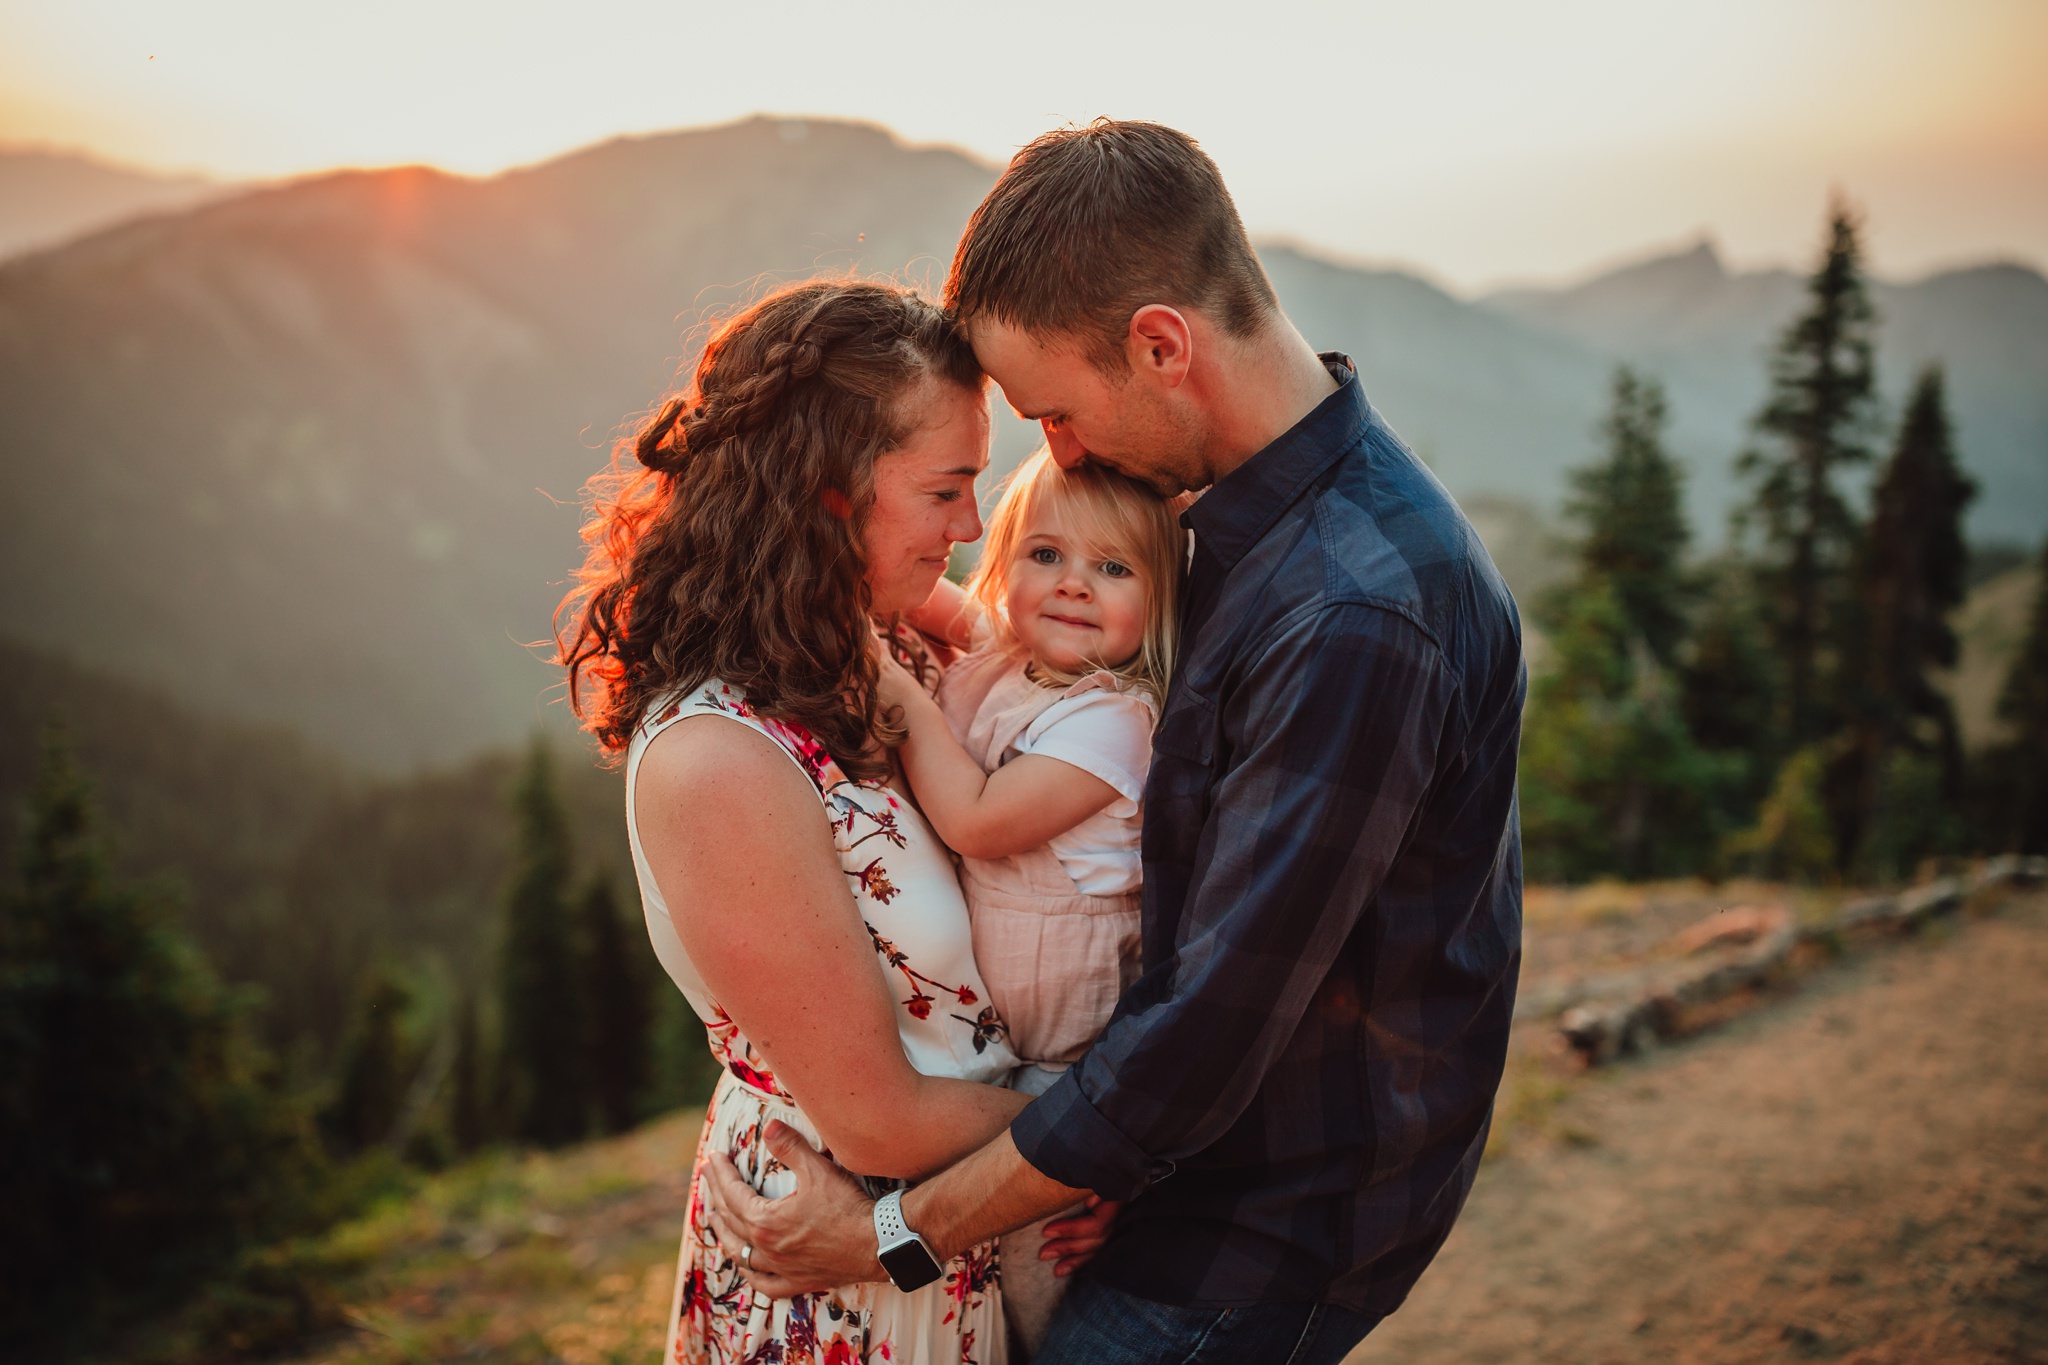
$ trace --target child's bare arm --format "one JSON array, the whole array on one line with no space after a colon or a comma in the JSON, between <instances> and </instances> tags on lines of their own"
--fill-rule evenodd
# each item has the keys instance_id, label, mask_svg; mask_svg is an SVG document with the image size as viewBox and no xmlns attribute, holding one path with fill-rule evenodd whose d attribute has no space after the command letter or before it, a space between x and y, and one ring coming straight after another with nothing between
<instances>
[{"instance_id":1,"label":"child's bare arm","mask_svg":"<svg viewBox=\"0 0 2048 1365\"><path fill-rule=\"evenodd\" d=\"M882 698L885 704L902 708L909 735L898 753L923 812L944 841L957 852L970 857L998 858L1038 847L1118 800L1119 794L1111 785L1078 767L1055 758L1025 753L988 775L954 737L936 702L894 661L884 661Z\"/></svg>"}]
</instances>

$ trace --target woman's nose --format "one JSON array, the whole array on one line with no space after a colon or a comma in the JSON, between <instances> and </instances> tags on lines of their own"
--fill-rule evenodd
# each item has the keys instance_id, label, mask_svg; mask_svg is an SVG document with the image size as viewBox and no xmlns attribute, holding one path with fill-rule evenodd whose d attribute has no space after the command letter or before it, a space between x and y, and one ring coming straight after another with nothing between
<instances>
[{"instance_id":1,"label":"woman's nose","mask_svg":"<svg viewBox=\"0 0 2048 1365\"><path fill-rule=\"evenodd\" d=\"M970 543L979 539L984 529L978 507L972 498L962 498L963 505L946 530L948 539L958 543Z\"/></svg>"}]
</instances>

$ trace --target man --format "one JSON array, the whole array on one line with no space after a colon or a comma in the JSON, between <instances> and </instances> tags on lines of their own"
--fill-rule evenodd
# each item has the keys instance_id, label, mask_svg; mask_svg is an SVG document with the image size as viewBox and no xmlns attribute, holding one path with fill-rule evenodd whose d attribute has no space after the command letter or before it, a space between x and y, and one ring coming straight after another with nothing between
<instances>
[{"instance_id":1,"label":"man","mask_svg":"<svg viewBox=\"0 0 2048 1365\"><path fill-rule=\"evenodd\" d=\"M1090 1053L985 1149L876 1210L790 1131L773 1140L804 1188L771 1205L724 1170L714 1171L719 1235L752 1245L757 1287L773 1295L882 1276L877 1252L900 1284L965 1248L1096 1194L1129 1203L1064 1302L1040 1361L1337 1361L1402 1299L1440 1246L1474 1181L1503 1064L1519 953L1521 869L1513 783L1524 682L1518 617L1503 583L1454 502L1368 404L1348 359L1316 355L1282 314L1214 165L1186 136L1154 124L1104 122L1039 138L1017 156L971 220L948 279L947 301L1012 406L1040 422L1060 464L1100 461L1167 494L1209 488L1184 517L1193 534L1179 667L1159 723L1144 809L1143 973Z\"/></svg>"}]
</instances>

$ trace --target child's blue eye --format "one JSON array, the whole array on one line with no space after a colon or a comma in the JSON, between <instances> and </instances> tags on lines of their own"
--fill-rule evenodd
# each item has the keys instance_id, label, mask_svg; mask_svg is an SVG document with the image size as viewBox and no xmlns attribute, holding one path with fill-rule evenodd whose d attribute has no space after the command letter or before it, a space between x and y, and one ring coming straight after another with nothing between
<instances>
[{"instance_id":1,"label":"child's blue eye","mask_svg":"<svg viewBox=\"0 0 2048 1365\"><path fill-rule=\"evenodd\" d=\"M1131 575L1133 571L1122 563L1115 561L1105 561L1102 566L1102 571L1109 577L1122 577Z\"/></svg>"},{"instance_id":2,"label":"child's blue eye","mask_svg":"<svg viewBox=\"0 0 2048 1365\"><path fill-rule=\"evenodd\" d=\"M1059 562L1058 552L1049 547L1039 547L1031 551L1031 559L1038 564L1052 566Z\"/></svg>"}]
</instances>

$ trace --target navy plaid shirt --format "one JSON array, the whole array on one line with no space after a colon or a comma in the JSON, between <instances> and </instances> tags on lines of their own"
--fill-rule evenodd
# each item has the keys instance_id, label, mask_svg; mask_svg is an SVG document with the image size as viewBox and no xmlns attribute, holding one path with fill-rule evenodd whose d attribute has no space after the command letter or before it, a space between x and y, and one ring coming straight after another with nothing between
<instances>
[{"instance_id":1,"label":"navy plaid shirt","mask_svg":"<svg viewBox=\"0 0 2048 1365\"><path fill-rule=\"evenodd\" d=\"M1473 1184L1503 1067L1520 949L1521 861L1514 781L1525 680L1518 613L1502 580L1454 501L1368 404L1348 358L1325 356L1341 386L1290 431L1219 482L1185 516L1196 537L1182 621L1181 661L1157 728L1143 824L1143 972L1090 1052L1013 1123L1024 1158L1053 1179L1131 1202L1089 1272L1138 1297L1199 1309L1320 1300L1373 1316L1394 1310L1440 1246Z\"/></svg>"}]
</instances>

